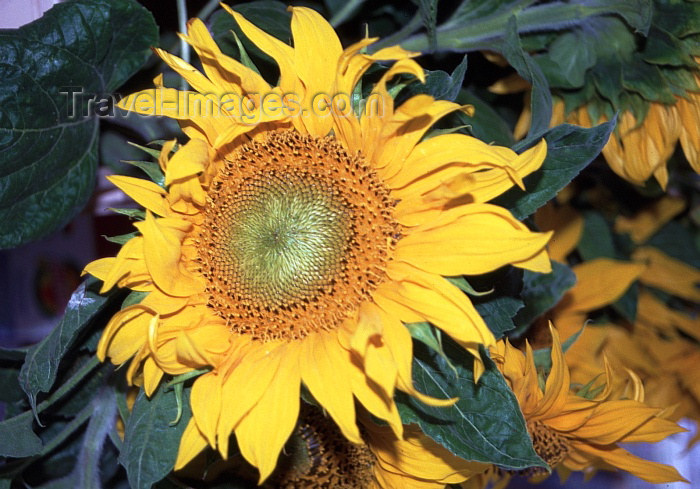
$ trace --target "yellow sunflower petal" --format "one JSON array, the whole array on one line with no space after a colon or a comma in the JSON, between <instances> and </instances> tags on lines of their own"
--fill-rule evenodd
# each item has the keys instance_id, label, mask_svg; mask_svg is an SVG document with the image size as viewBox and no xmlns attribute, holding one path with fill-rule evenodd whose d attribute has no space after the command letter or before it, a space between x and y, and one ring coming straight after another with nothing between
<instances>
[{"instance_id":1,"label":"yellow sunflower petal","mask_svg":"<svg viewBox=\"0 0 700 489\"><path fill-rule=\"evenodd\" d=\"M615 230L619 233L628 233L635 243L641 243L645 241L659 230L666 223L685 209L686 205L685 199L666 195L647 208L639 212L632 218L628 218L624 216L617 217L615 221Z\"/></svg>"},{"instance_id":2,"label":"yellow sunflower petal","mask_svg":"<svg viewBox=\"0 0 700 489\"><path fill-rule=\"evenodd\" d=\"M285 91L295 90L297 77L293 61L295 57L293 48L265 32L245 19L242 15L237 13L224 3L222 7L233 16L243 32L251 41L263 51L274 59L280 69L280 79L279 86Z\"/></svg>"},{"instance_id":3,"label":"yellow sunflower petal","mask_svg":"<svg viewBox=\"0 0 700 489\"><path fill-rule=\"evenodd\" d=\"M336 378L345 378L349 376L347 372L347 360L343 358L342 348L338 342L335 333L318 333L306 338L302 346L302 355L300 361L301 377L311 393L331 416L346 437L353 443L362 443L359 431L355 422L355 408L351 386L345 382L338 382Z\"/></svg>"},{"instance_id":4,"label":"yellow sunflower petal","mask_svg":"<svg viewBox=\"0 0 700 489\"><path fill-rule=\"evenodd\" d=\"M191 419L184 431L181 438L177 456L174 467L174 470L178 470L182 468L201 452L207 445L207 440L201 433L198 428L194 419Z\"/></svg>"},{"instance_id":5,"label":"yellow sunflower petal","mask_svg":"<svg viewBox=\"0 0 700 489\"><path fill-rule=\"evenodd\" d=\"M566 294L560 307L569 311L590 311L607 305L617 300L630 286L636 280L644 273L646 267L641 263L626 262L605 258L598 258L576 266L572 269L576 275L577 283Z\"/></svg>"},{"instance_id":6,"label":"yellow sunflower petal","mask_svg":"<svg viewBox=\"0 0 700 489\"><path fill-rule=\"evenodd\" d=\"M637 249L633 254L633 259L647 263L648 267L644 271L640 278L642 282L650 286L658 288L667 292L692 301L700 302L700 270L670 256L655 248L649 247L643 247Z\"/></svg>"},{"instance_id":7,"label":"yellow sunflower petal","mask_svg":"<svg viewBox=\"0 0 700 489\"><path fill-rule=\"evenodd\" d=\"M425 271L446 276L481 274L489 272L510 263L520 267L542 272L549 272L549 261L546 266L539 258L543 256L546 245L552 233L535 233L530 231L503 208L487 204L473 204L455 208L444 212L433 221L411 229L411 232L398 243L395 253L395 259L409 263Z\"/></svg>"},{"instance_id":8,"label":"yellow sunflower petal","mask_svg":"<svg viewBox=\"0 0 700 489\"><path fill-rule=\"evenodd\" d=\"M169 185L174 181L180 179L194 176L203 171L209 159L209 152L208 145L204 141L196 139L191 139L175 153L168 163L167 169L165 173L165 184Z\"/></svg>"},{"instance_id":9,"label":"yellow sunflower petal","mask_svg":"<svg viewBox=\"0 0 700 489\"><path fill-rule=\"evenodd\" d=\"M213 449L216 447L216 437L218 424L222 409L222 380L217 372L209 372L198 377L193 384L190 396L190 405L192 410L192 414L201 435L203 435Z\"/></svg>"},{"instance_id":10,"label":"yellow sunflower petal","mask_svg":"<svg viewBox=\"0 0 700 489\"><path fill-rule=\"evenodd\" d=\"M109 175L107 179L143 207L158 215L163 216L167 215L167 207L164 200L166 193L164 189L151 181L133 177L114 175Z\"/></svg>"},{"instance_id":11,"label":"yellow sunflower petal","mask_svg":"<svg viewBox=\"0 0 700 489\"><path fill-rule=\"evenodd\" d=\"M177 223L169 225L172 221L164 219L158 220L147 211L145 220L135 225L143 235L143 244L145 261L149 271L155 282L161 290L171 295L183 297L196 293L200 290L199 285L190 277L182 273L180 265L180 250L182 233L177 230Z\"/></svg>"},{"instance_id":12,"label":"yellow sunflower petal","mask_svg":"<svg viewBox=\"0 0 700 489\"><path fill-rule=\"evenodd\" d=\"M222 393L222 402L226 407L226 416L222 417L219 423L217 434L219 451L223 459L227 458L229 438L235 427L241 419L258 401L275 377L280 365L280 355L275 353L267 354L266 349L242 346L239 355L230 354L235 363L225 375Z\"/></svg>"},{"instance_id":13,"label":"yellow sunflower petal","mask_svg":"<svg viewBox=\"0 0 700 489\"><path fill-rule=\"evenodd\" d=\"M328 91L334 89L337 65L343 51L339 39L332 27L316 12L308 8L297 7L292 9L292 17L291 28L294 41L294 61L296 72L304 86L307 100L324 93L329 96L334 95ZM314 116L302 118L304 124L310 134L319 137L324 137L330 131L333 121L330 113L324 116Z\"/></svg>"},{"instance_id":14,"label":"yellow sunflower petal","mask_svg":"<svg viewBox=\"0 0 700 489\"><path fill-rule=\"evenodd\" d=\"M634 475L648 482L656 484L679 481L689 482L680 475L676 469L670 466L646 460L633 455L627 451L617 446L605 446L601 447L582 443L571 443L574 449L599 458L611 465Z\"/></svg>"},{"instance_id":15,"label":"yellow sunflower petal","mask_svg":"<svg viewBox=\"0 0 700 489\"><path fill-rule=\"evenodd\" d=\"M235 431L241 453L246 460L258 468L260 474L259 484L269 477L276 466L278 457L284 445L291 434L296 424L299 412L300 377L298 359L292 352L286 351L276 376L265 390L255 406L243 417Z\"/></svg>"}]
</instances>

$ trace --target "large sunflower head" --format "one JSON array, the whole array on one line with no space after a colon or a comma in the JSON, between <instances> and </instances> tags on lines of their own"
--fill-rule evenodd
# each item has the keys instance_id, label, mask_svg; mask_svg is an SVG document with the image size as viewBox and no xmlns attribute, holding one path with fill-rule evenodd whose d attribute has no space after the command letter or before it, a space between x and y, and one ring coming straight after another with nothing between
<instances>
[{"instance_id":1,"label":"large sunflower head","mask_svg":"<svg viewBox=\"0 0 700 489\"><path fill-rule=\"evenodd\" d=\"M292 8L293 47L274 38L231 11L246 36L279 64L279 82L272 86L257 73L221 53L201 21L193 19L184 38L199 55L204 72L159 49L156 54L188 81L195 91L167 89L157 77L156 87L127 96L119 105L127 110L176 118L189 140L174 153L175 141L164 144L160 159L165 186L129 177L111 177L111 181L147 209L145 219L135 225L140 233L124 245L117 256L92 262L85 270L103 280L105 292L115 285L149 293L140 303L125 308L110 321L100 341L98 355L119 364L132 360L126 375L152 393L164 374L175 375L208 368L194 383L190 399L193 417L182 437L176 468L182 467L208 444L227 457L230 433L235 433L242 455L260 470L261 481L269 475L298 418L301 382L332 418L348 441L362 442L355 418L355 400L376 417L387 421L400 438L403 429L392 397L396 388L433 403L450 403L425 397L413 388L411 378L412 343L405 322L429 321L453 337L474 356L476 379L483 369L477 347L495 340L467 297L443 277L465 274L482 274L508 264L545 273L551 268L545 249L550 233L532 233L506 210L486 202L516 184L541 165L547 148L544 141L521 154L456 133L424 139L429 128L443 115L465 107L418 94L396 108L386 85L398 73L424 78L414 54L393 46L369 55L362 50L376 39L365 39L343 50L331 26L310 8ZM353 107L353 92L364 72L376 61L392 61L367 98Z\"/></svg>"}]
</instances>

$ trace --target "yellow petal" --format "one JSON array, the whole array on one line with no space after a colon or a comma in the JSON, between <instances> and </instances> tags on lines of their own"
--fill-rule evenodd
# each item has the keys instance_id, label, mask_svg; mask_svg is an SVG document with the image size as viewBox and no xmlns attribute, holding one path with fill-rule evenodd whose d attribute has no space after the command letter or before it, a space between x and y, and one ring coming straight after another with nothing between
<instances>
[{"instance_id":1,"label":"yellow petal","mask_svg":"<svg viewBox=\"0 0 700 489\"><path fill-rule=\"evenodd\" d=\"M182 468L201 452L207 445L207 440L201 433L198 428L194 419L191 419L184 431L181 438L176 461L175 460L174 470L178 470Z\"/></svg>"},{"instance_id":2,"label":"yellow petal","mask_svg":"<svg viewBox=\"0 0 700 489\"><path fill-rule=\"evenodd\" d=\"M474 204L457 207L444 212L434 220L411 229L410 234L400 240L395 251L395 260L409 263L423 270L445 276L480 274L489 272L508 264L536 271L547 272L551 269L540 260L545 254L545 247L552 233L535 233L530 231L506 210L500 207L487 204Z\"/></svg>"},{"instance_id":3,"label":"yellow petal","mask_svg":"<svg viewBox=\"0 0 700 489\"><path fill-rule=\"evenodd\" d=\"M143 235L143 245L145 260L149 272L160 289L171 295L184 297L198 292L200 288L192 278L183 273L180 265L182 232L177 231L177 224L167 219L156 219L147 211L145 220L135 225Z\"/></svg>"},{"instance_id":4,"label":"yellow petal","mask_svg":"<svg viewBox=\"0 0 700 489\"><path fill-rule=\"evenodd\" d=\"M355 411L353 395L350 383L344 380L349 378L347 361L334 332L330 333L319 333L310 335L306 338L301 346L301 356L300 363L302 379L313 396L335 421L347 439L354 443L363 443L355 419Z\"/></svg>"},{"instance_id":5,"label":"yellow petal","mask_svg":"<svg viewBox=\"0 0 700 489\"><path fill-rule=\"evenodd\" d=\"M573 449L601 459L605 462L613 466L630 473L650 483L658 484L678 481L689 482L681 476L676 469L670 466L646 460L633 455L625 450L616 446L605 446L601 447L584 443L572 443Z\"/></svg>"},{"instance_id":6,"label":"yellow petal","mask_svg":"<svg viewBox=\"0 0 700 489\"><path fill-rule=\"evenodd\" d=\"M284 445L291 434L296 424L299 412L300 379L298 357L291 349L287 348L276 376L267 388L255 406L243 417L235 431L240 451L244 458L260 471L259 484L266 480L276 467L278 457Z\"/></svg>"},{"instance_id":7,"label":"yellow petal","mask_svg":"<svg viewBox=\"0 0 700 489\"><path fill-rule=\"evenodd\" d=\"M175 153L168 163L167 169L165 173L165 184L169 185L174 181L183 178L191 177L196 175L204 170L209 160L209 148L206 142L198 139L191 139Z\"/></svg>"},{"instance_id":8,"label":"yellow petal","mask_svg":"<svg viewBox=\"0 0 700 489\"><path fill-rule=\"evenodd\" d=\"M111 175L106 178L140 205L158 215L163 216L167 215L167 206L164 199L166 191L156 184L148 180L125 176L115 175Z\"/></svg>"},{"instance_id":9,"label":"yellow petal","mask_svg":"<svg viewBox=\"0 0 700 489\"><path fill-rule=\"evenodd\" d=\"M621 297L634 281L640 278L646 267L641 263L626 262L605 258L599 258L582 263L572 268L576 275L577 282L565 295L559 307L567 311L582 312L590 311L612 303Z\"/></svg>"},{"instance_id":10,"label":"yellow petal","mask_svg":"<svg viewBox=\"0 0 700 489\"><path fill-rule=\"evenodd\" d=\"M293 48L258 28L228 6L222 3L221 6L232 15L245 35L258 47L264 52L273 58L280 68L280 80L279 85L285 92L294 89L296 85L296 77L295 68L293 62L295 54Z\"/></svg>"},{"instance_id":11,"label":"yellow petal","mask_svg":"<svg viewBox=\"0 0 700 489\"><path fill-rule=\"evenodd\" d=\"M557 330L550 324L550 330L553 342L551 352L552 368L547 378L543 397L538 404L536 409L530 416L535 417L546 416L551 413L556 413L560 412L566 403L570 386L570 377L569 370L565 362Z\"/></svg>"},{"instance_id":12,"label":"yellow petal","mask_svg":"<svg viewBox=\"0 0 700 489\"><path fill-rule=\"evenodd\" d=\"M551 259L564 263L568 254L574 250L578 243L583 232L584 222L583 217L568 206L562 207L556 207L553 201L538 210L535 215L535 224L540 231L547 231L552 230L554 233L548 245L548 251Z\"/></svg>"},{"instance_id":13,"label":"yellow petal","mask_svg":"<svg viewBox=\"0 0 700 489\"><path fill-rule=\"evenodd\" d=\"M126 308L114 315L105 328L98 344L97 355L102 361L109 356L113 363L118 365L123 363L136 353L146 342L149 323L153 316L152 312L137 304Z\"/></svg>"},{"instance_id":14,"label":"yellow petal","mask_svg":"<svg viewBox=\"0 0 700 489\"><path fill-rule=\"evenodd\" d=\"M324 18L311 9L302 7L292 8L292 16L291 27L294 43L294 63L297 74L304 86L306 93L305 99L309 100L319 94L325 93L330 96L334 95L335 83L337 65L343 51L338 37L333 29ZM333 120L330 114L323 116L316 114L310 117L302 117L303 122L308 131L312 136L321 137L326 136L331 128Z\"/></svg>"},{"instance_id":15,"label":"yellow petal","mask_svg":"<svg viewBox=\"0 0 700 489\"><path fill-rule=\"evenodd\" d=\"M216 448L216 436L218 423L222 408L222 386L221 379L217 372L209 372L198 377L193 384L190 396L190 403L193 417L201 433L212 448Z\"/></svg>"},{"instance_id":16,"label":"yellow petal","mask_svg":"<svg viewBox=\"0 0 700 489\"><path fill-rule=\"evenodd\" d=\"M615 230L619 233L628 233L635 243L641 243L645 241L659 230L665 224L685 209L686 205L685 199L666 195L657 201L652 205L640 211L632 218L628 218L624 216L617 217L615 221Z\"/></svg>"},{"instance_id":17,"label":"yellow petal","mask_svg":"<svg viewBox=\"0 0 700 489\"><path fill-rule=\"evenodd\" d=\"M466 295L457 288L440 276L422 271L407 265L392 263L387 269L390 278L397 282L398 286L377 290L384 298L400 303L443 330L464 346L473 350L477 344L490 345L496 340Z\"/></svg>"},{"instance_id":18,"label":"yellow petal","mask_svg":"<svg viewBox=\"0 0 700 489\"><path fill-rule=\"evenodd\" d=\"M222 417L219 423L217 435L219 451L223 459L228 458L228 444L230 435L243 416L255 405L266 390L276 375L280 364L280 354L274 353L268 354L264 348L250 348L244 347L237 362L226 375L222 392L222 402L226 409L226 415Z\"/></svg>"},{"instance_id":19,"label":"yellow petal","mask_svg":"<svg viewBox=\"0 0 700 489\"><path fill-rule=\"evenodd\" d=\"M658 249L650 247L643 247L637 249L633 254L634 259L649 264L640 278L643 283L688 300L700 302L700 270L681 261L668 256Z\"/></svg>"}]
</instances>

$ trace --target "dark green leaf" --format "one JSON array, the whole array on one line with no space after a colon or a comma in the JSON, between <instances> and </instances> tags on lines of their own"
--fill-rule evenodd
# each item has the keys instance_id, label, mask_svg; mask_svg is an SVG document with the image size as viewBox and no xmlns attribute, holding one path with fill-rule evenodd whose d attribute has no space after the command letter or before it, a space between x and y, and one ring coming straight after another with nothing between
<instances>
[{"instance_id":1,"label":"dark green leaf","mask_svg":"<svg viewBox=\"0 0 700 489\"><path fill-rule=\"evenodd\" d=\"M63 319L44 340L28 349L26 359L19 376L20 384L27 395L34 410L36 409L36 397L41 392L48 392L54 384L61 359L70 349L83 330L90 324L92 319L103 309L108 302L108 298L99 295L92 289L97 283L97 279L89 278L74 292L67 306Z\"/></svg>"},{"instance_id":2,"label":"dark green leaf","mask_svg":"<svg viewBox=\"0 0 700 489\"><path fill-rule=\"evenodd\" d=\"M465 56L462 61L455 69L451 75L441 70L431 71L426 71L426 80L424 84L418 82L412 83L402 90L399 96L395 102L398 106L403 101L417 94L428 94L439 100L445 100L454 101L457 97L462 87L467 68L467 57Z\"/></svg>"},{"instance_id":3,"label":"dark green leaf","mask_svg":"<svg viewBox=\"0 0 700 489\"><path fill-rule=\"evenodd\" d=\"M527 139L523 142L526 144L540 138L549 127L552 115L552 101L548 84L540 68L534 61L530 55L523 51L518 34L516 16L511 16L508 21L506 29L502 52L505 57L522 78L530 82L532 86L530 103L531 111L531 121Z\"/></svg>"},{"instance_id":4,"label":"dark green leaf","mask_svg":"<svg viewBox=\"0 0 700 489\"><path fill-rule=\"evenodd\" d=\"M456 101L461 104L468 104L474 106L474 115L468 116L462 112L456 113L460 123L469 125L468 130L471 135L483 141L500 145L510 147L515 143L511 130L508 124L491 106L470 90L462 90Z\"/></svg>"},{"instance_id":5,"label":"dark green leaf","mask_svg":"<svg viewBox=\"0 0 700 489\"><path fill-rule=\"evenodd\" d=\"M550 200L599 154L602 148L607 142L615 123L614 120L589 129L565 124L557 126L551 129L543 136L547 143L547 156L541 168L524 179L526 192L515 187L493 201L509 209L517 219L523 219L533 213L540 207Z\"/></svg>"},{"instance_id":6,"label":"dark green leaf","mask_svg":"<svg viewBox=\"0 0 700 489\"><path fill-rule=\"evenodd\" d=\"M189 388L185 389L184 410L181 418L175 426L169 425L177 416L176 394L173 390L165 391L162 385L150 399L145 394L143 390L139 393L126 425L124 442L119 461L125 467L130 485L135 489L149 489L152 485L165 477L173 468L176 458L181 436L191 417L189 406Z\"/></svg>"},{"instance_id":7,"label":"dark green leaf","mask_svg":"<svg viewBox=\"0 0 700 489\"><path fill-rule=\"evenodd\" d=\"M594 65L596 60L596 52L583 41L584 33L579 30L573 30L562 34L550 45L547 52L534 58L542 70L550 85L563 88L574 88L582 86L585 82L585 75L588 69Z\"/></svg>"},{"instance_id":8,"label":"dark green leaf","mask_svg":"<svg viewBox=\"0 0 700 489\"><path fill-rule=\"evenodd\" d=\"M95 102L110 102L109 93L117 88L142 65L150 53L149 48L157 42L157 28L149 12L132 0L77 0L57 5L36 21L17 29L0 31L0 183L0 248L8 248L42 237L63 225L83 207L92 192L97 164L98 130Z\"/></svg>"},{"instance_id":9,"label":"dark green leaf","mask_svg":"<svg viewBox=\"0 0 700 489\"><path fill-rule=\"evenodd\" d=\"M41 452L43 445L41 440L34 432L32 428L33 422L33 418L31 412L27 411L19 415L0 422L0 440L4 440L0 445L0 457L16 457L16 458L33 456Z\"/></svg>"},{"instance_id":10,"label":"dark green leaf","mask_svg":"<svg viewBox=\"0 0 700 489\"><path fill-rule=\"evenodd\" d=\"M14 402L24 399L24 394L19 384L18 377L19 371L24 360L26 352L22 350L6 349L0 347L0 402Z\"/></svg>"},{"instance_id":11,"label":"dark green leaf","mask_svg":"<svg viewBox=\"0 0 700 489\"><path fill-rule=\"evenodd\" d=\"M123 162L139 168L144 171L153 182L162 187L166 186L165 185L165 177L158 163L145 161L130 161L124 160Z\"/></svg>"},{"instance_id":12,"label":"dark green leaf","mask_svg":"<svg viewBox=\"0 0 700 489\"><path fill-rule=\"evenodd\" d=\"M416 342L413 368L414 384L418 390L436 398L458 397L459 401L451 407L430 407L402 393L396 397L403 423L417 423L426 434L456 455L464 459L496 464L507 469L517 470L533 466L547 467L545 463L538 457L533 448L517 400L493 362L487 357L483 358L486 369L478 384L474 384L472 372L472 357L446 337L442 347L457 370L457 376L444 359L421 344Z\"/></svg>"},{"instance_id":13,"label":"dark green leaf","mask_svg":"<svg viewBox=\"0 0 700 489\"><path fill-rule=\"evenodd\" d=\"M601 257L614 258L618 258L613 238L612 231L610 226L603 216L596 212L586 212L583 214L584 222L584 226L581 238L578 243L577 248L582 258L586 261Z\"/></svg>"},{"instance_id":14,"label":"dark green leaf","mask_svg":"<svg viewBox=\"0 0 700 489\"><path fill-rule=\"evenodd\" d=\"M522 286L523 271L514 267L505 267L490 274L469 278L471 284L475 286L478 290L491 289L492 293L471 298L477 310L484 320L489 328L496 338L500 338L507 332L515 328L512 317L524 306L520 298Z\"/></svg>"},{"instance_id":15,"label":"dark green leaf","mask_svg":"<svg viewBox=\"0 0 700 489\"><path fill-rule=\"evenodd\" d=\"M682 261L696 268L700 268L700 251L693 238L693 235L689 229L678 221L671 221L653 236L648 240L647 244L661 250L665 253L674 258Z\"/></svg>"},{"instance_id":16,"label":"dark green leaf","mask_svg":"<svg viewBox=\"0 0 700 489\"><path fill-rule=\"evenodd\" d=\"M522 299L526 305L515 316L514 321L518 328L526 328L538 317L556 305L567 290L571 288L576 282L576 277L570 267L552 260L552 271L549 275L525 270L523 277Z\"/></svg>"}]
</instances>

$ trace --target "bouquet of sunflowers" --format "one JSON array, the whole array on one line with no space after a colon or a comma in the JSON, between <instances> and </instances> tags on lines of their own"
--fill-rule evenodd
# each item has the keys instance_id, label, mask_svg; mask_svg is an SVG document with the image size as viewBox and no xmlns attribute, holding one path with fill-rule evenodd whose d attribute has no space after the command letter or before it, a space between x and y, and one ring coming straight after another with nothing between
<instances>
[{"instance_id":1,"label":"bouquet of sunflowers","mask_svg":"<svg viewBox=\"0 0 700 489\"><path fill-rule=\"evenodd\" d=\"M102 238L114 251L84 256L81 284L71 295L62 318L40 342L0 348L0 488L457 488L474 489L583 484L581 476L614 487L611 471L655 484L685 481L692 475L635 450L635 443L667 443L681 436L692 451L700 412L700 5L694 0L415 0L411 3L323 0L292 7L274 0L245 3L70 0L56 5L30 24L0 31L2 150L0 154L0 248L19 249L59 231L85 207L101 211L95 184L107 180L129 203L109 211L122 217Z\"/></svg>"}]
</instances>

